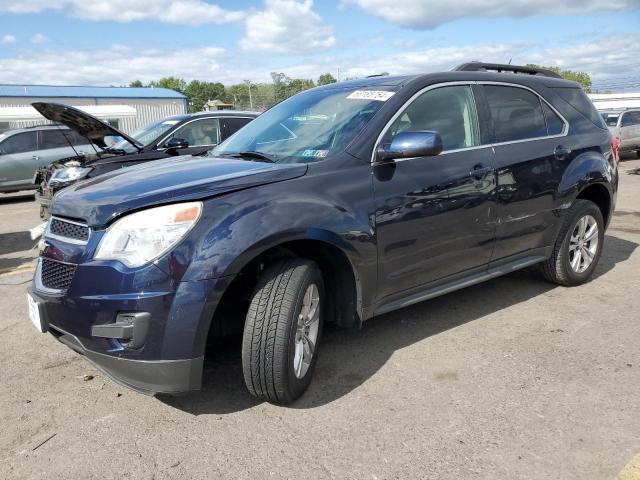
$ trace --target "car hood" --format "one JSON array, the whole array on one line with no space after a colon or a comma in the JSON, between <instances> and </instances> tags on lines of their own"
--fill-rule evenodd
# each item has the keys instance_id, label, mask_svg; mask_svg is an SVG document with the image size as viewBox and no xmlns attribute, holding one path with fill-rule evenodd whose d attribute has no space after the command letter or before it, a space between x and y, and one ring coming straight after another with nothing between
<instances>
[{"instance_id":1,"label":"car hood","mask_svg":"<svg viewBox=\"0 0 640 480\"><path fill-rule=\"evenodd\" d=\"M135 140L127 135L104 122L76 108L64 104L47 102L35 102L31 104L42 116L54 122L63 124L89 140L94 144L103 149L107 147L103 139L108 136L116 136L124 139L139 151L142 146Z\"/></svg>"},{"instance_id":2,"label":"car hood","mask_svg":"<svg viewBox=\"0 0 640 480\"><path fill-rule=\"evenodd\" d=\"M59 192L54 198L50 208L52 215L67 217L84 221L90 226L104 226L116 217L130 211L157 205L208 198L233 191L299 177L306 174L307 164L274 164L227 158L180 156L169 159L151 162L119 170L77 183Z\"/></svg>"}]
</instances>

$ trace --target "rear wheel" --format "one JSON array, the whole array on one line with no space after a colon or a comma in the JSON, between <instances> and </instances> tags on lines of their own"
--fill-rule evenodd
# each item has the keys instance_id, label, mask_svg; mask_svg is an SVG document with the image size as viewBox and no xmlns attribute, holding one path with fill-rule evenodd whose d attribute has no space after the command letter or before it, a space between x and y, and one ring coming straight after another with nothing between
<instances>
[{"instance_id":1,"label":"rear wheel","mask_svg":"<svg viewBox=\"0 0 640 480\"><path fill-rule=\"evenodd\" d=\"M567 286L579 285L589 280L598 263L601 254L604 237L604 221L600 209L591 201L578 199L567 212L564 223L557 238L552 255L542 266L542 272L546 279L554 283Z\"/></svg>"},{"instance_id":2,"label":"rear wheel","mask_svg":"<svg viewBox=\"0 0 640 480\"><path fill-rule=\"evenodd\" d=\"M302 259L286 259L274 263L264 271L254 292L247 314L243 336L242 360L244 377L247 388L252 395L279 404L291 403L304 393L310 382L317 359L318 347L321 338L324 304L324 285L320 270L314 262Z\"/></svg>"}]
</instances>

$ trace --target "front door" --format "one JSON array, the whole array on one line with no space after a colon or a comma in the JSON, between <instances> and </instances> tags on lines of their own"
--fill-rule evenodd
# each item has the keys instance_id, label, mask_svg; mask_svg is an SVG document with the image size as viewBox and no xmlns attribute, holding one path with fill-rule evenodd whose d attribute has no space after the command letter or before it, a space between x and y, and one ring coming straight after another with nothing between
<instances>
[{"instance_id":1,"label":"front door","mask_svg":"<svg viewBox=\"0 0 640 480\"><path fill-rule=\"evenodd\" d=\"M385 297L403 294L454 274L476 268L485 268L492 254L495 225L494 221L495 183L492 148L481 144L477 112L471 87L466 84L431 88L420 95L396 117L382 137L381 144L390 143L394 135L402 131L437 131L443 138L444 150L439 156L403 159L385 165L373 165L373 169L379 266L378 275L378 301L384 301Z\"/></svg>"}]
</instances>

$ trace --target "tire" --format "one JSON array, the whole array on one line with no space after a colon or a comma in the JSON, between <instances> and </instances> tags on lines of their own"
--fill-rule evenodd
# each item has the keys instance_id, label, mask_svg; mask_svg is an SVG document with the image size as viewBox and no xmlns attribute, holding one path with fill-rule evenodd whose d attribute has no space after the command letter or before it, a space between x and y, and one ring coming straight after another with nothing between
<instances>
[{"instance_id":1,"label":"tire","mask_svg":"<svg viewBox=\"0 0 640 480\"><path fill-rule=\"evenodd\" d=\"M598 263L602 250L604 238L604 221L600 209L592 201L577 199L566 213L564 222L557 237L551 257L542 264L542 274L550 282L566 286L574 286L582 284L589 280ZM591 235L588 243L586 239L593 220L597 228L597 232ZM582 221L586 221L585 228L586 233L580 244L581 235L580 230ZM589 254L593 255L587 265L587 261ZM592 241L597 239L597 243L593 245ZM575 258L579 252L579 258Z\"/></svg>"},{"instance_id":2,"label":"tire","mask_svg":"<svg viewBox=\"0 0 640 480\"><path fill-rule=\"evenodd\" d=\"M243 372L246 386L252 395L276 404L290 404L304 393L311 381L318 355L318 348L321 338L325 301L323 278L317 265L312 261L301 259L286 259L273 262L262 274L254 291L246 318L243 336L242 356ZM314 305L313 298L317 298L316 309L311 312L307 305ZM304 327L299 327L313 316L316 320Z\"/></svg>"}]
</instances>

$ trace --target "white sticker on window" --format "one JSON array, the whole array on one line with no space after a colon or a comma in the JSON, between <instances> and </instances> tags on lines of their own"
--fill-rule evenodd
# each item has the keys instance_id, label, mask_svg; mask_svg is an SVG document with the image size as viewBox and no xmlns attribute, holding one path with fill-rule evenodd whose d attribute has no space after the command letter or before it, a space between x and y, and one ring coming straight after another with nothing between
<instances>
[{"instance_id":1,"label":"white sticker on window","mask_svg":"<svg viewBox=\"0 0 640 480\"><path fill-rule=\"evenodd\" d=\"M365 100L386 101L394 95L394 92L383 91L365 90L356 90L346 97L348 99L361 99Z\"/></svg>"},{"instance_id":2,"label":"white sticker on window","mask_svg":"<svg viewBox=\"0 0 640 480\"><path fill-rule=\"evenodd\" d=\"M180 122L177 120L167 120L162 123L164 125L174 125Z\"/></svg>"},{"instance_id":3,"label":"white sticker on window","mask_svg":"<svg viewBox=\"0 0 640 480\"><path fill-rule=\"evenodd\" d=\"M328 150L318 150L306 149L302 154L303 158L304 157L325 158L328 154Z\"/></svg>"}]
</instances>

